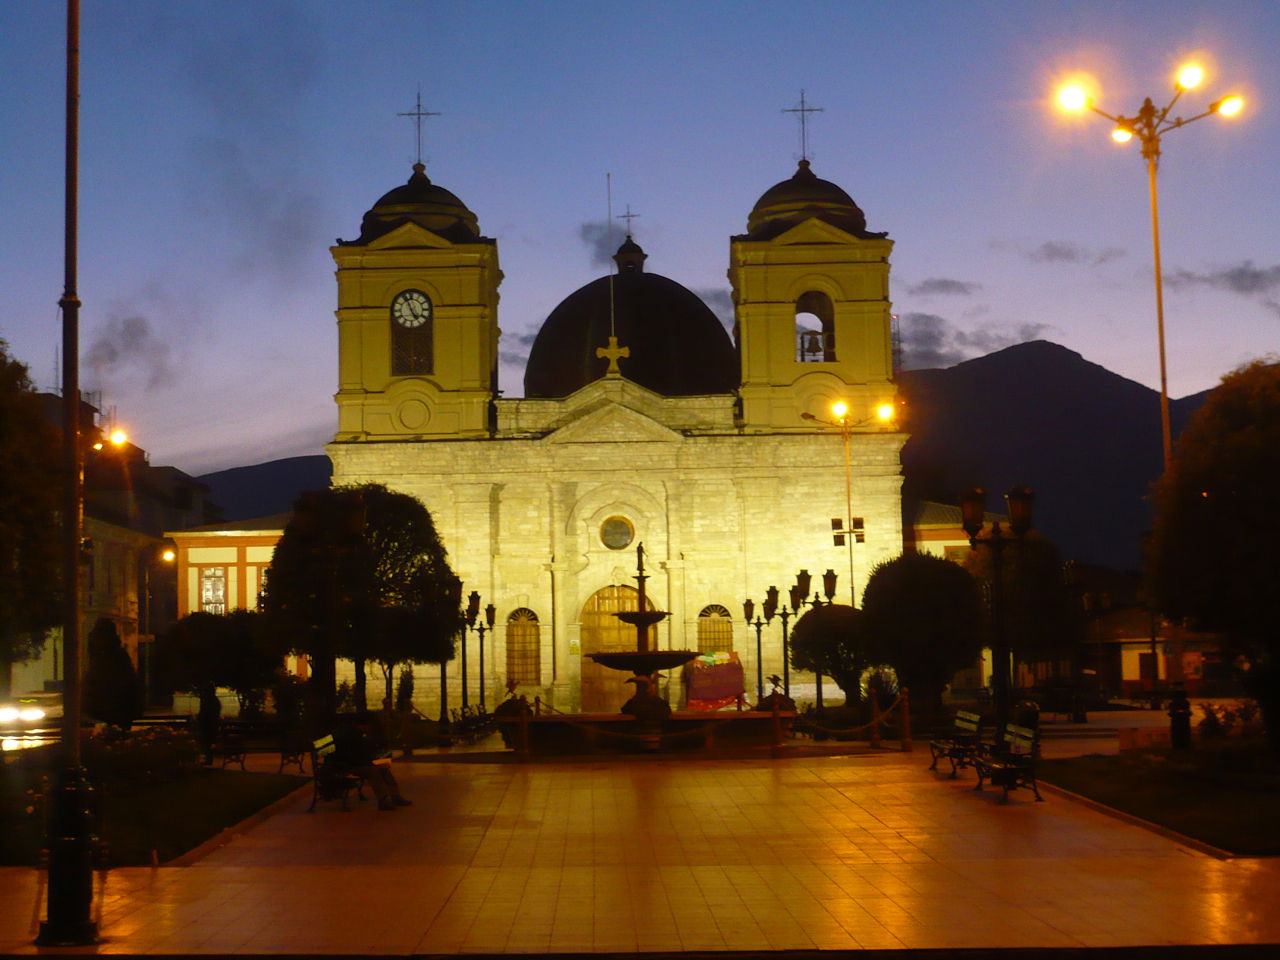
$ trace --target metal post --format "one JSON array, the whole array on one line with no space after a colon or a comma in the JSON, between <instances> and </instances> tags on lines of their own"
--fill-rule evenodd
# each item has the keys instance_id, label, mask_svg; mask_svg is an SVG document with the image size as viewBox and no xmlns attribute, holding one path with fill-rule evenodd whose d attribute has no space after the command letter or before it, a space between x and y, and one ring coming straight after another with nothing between
<instances>
[{"instance_id":1,"label":"metal post","mask_svg":"<svg viewBox=\"0 0 1280 960\"><path fill-rule=\"evenodd\" d=\"M62 299L63 425L62 568L63 604L64 708L60 742L61 766L51 800L47 840L49 852L47 921L42 922L36 944L43 946L76 946L96 943L98 926L91 917L93 820L91 812L92 790L81 765L82 651L80 604L80 579L83 497L83 455L80 430L79 356L77 274L78 228L79 13L79 0L67 0L65 169L64 288Z\"/></svg>"},{"instance_id":2,"label":"metal post","mask_svg":"<svg viewBox=\"0 0 1280 960\"><path fill-rule=\"evenodd\" d=\"M1165 471L1169 468L1172 458L1171 428L1167 376L1162 281L1162 273L1159 228L1157 178L1159 143L1158 138L1152 149L1144 148L1147 160L1152 229L1160 381L1160 405L1163 464Z\"/></svg>"},{"instance_id":3,"label":"metal post","mask_svg":"<svg viewBox=\"0 0 1280 960\"><path fill-rule=\"evenodd\" d=\"M479 700L481 712L485 712L485 692L486 680L484 655L485 657L485 649L484 645L486 629L482 622L478 627L479 641Z\"/></svg>"},{"instance_id":4,"label":"metal post","mask_svg":"<svg viewBox=\"0 0 1280 960\"><path fill-rule=\"evenodd\" d=\"M764 626L764 622L758 615L753 623L756 633L757 688L757 705L764 699L763 688L762 645L762 630Z\"/></svg>"},{"instance_id":5,"label":"metal post","mask_svg":"<svg viewBox=\"0 0 1280 960\"><path fill-rule=\"evenodd\" d=\"M846 485L846 529L845 536L848 554L850 605L856 608L856 591L854 579L854 543L856 538L853 528L852 505L852 481L850 428L846 418L842 418L840 422L842 435Z\"/></svg>"},{"instance_id":6,"label":"metal post","mask_svg":"<svg viewBox=\"0 0 1280 960\"><path fill-rule=\"evenodd\" d=\"M790 613L784 604L779 614L782 621L782 641L784 694L790 698L789 677L789 657L788 624Z\"/></svg>"},{"instance_id":7,"label":"metal post","mask_svg":"<svg viewBox=\"0 0 1280 960\"><path fill-rule=\"evenodd\" d=\"M469 631L467 627L463 626L461 633L461 664L460 671L461 693L461 706L464 712L468 706L468 681L467 658L467 642Z\"/></svg>"}]
</instances>

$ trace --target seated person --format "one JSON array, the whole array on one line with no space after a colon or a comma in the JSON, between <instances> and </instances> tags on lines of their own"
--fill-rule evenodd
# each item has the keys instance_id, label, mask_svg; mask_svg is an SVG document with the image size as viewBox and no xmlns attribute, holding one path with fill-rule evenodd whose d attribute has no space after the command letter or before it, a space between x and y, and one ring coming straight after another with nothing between
<instances>
[{"instance_id":1,"label":"seated person","mask_svg":"<svg viewBox=\"0 0 1280 960\"><path fill-rule=\"evenodd\" d=\"M379 810L389 810L412 804L401 793L397 782L391 771L391 761L385 750L379 747L374 737L372 718L367 711L358 711L353 722L340 723L334 733L334 748L333 759L367 781L377 797Z\"/></svg>"}]
</instances>

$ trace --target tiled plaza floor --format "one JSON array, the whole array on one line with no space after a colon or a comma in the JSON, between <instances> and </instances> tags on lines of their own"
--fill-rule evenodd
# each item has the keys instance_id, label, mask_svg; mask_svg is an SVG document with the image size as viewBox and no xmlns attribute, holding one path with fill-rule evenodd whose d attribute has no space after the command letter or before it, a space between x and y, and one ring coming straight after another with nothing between
<instances>
[{"instance_id":1,"label":"tiled plaza floor","mask_svg":"<svg viewBox=\"0 0 1280 960\"><path fill-rule=\"evenodd\" d=\"M333 805L308 815L309 796L299 795L273 815L189 866L112 870L101 903L102 945L71 952L174 954L225 953L407 954L679 951L1253 943L1280 943L1280 858L1221 861L1057 796L1037 804L1023 791L1004 807L993 790L975 794L972 779L947 780L927 771L928 751L842 758L493 764L411 763L395 767L414 806L385 814L367 803L346 814ZM38 891L37 872L11 868L0 871L0 953L30 953Z\"/></svg>"}]
</instances>

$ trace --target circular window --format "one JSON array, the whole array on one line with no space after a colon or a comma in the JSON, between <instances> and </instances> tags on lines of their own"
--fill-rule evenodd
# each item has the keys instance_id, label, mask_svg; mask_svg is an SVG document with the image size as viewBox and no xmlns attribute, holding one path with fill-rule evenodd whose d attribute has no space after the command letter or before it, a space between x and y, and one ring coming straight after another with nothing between
<instances>
[{"instance_id":1,"label":"circular window","mask_svg":"<svg viewBox=\"0 0 1280 960\"><path fill-rule=\"evenodd\" d=\"M603 544L609 548L617 550L625 548L631 544L634 538L634 529L630 522L624 518L615 516L607 519L602 523L600 530L600 538Z\"/></svg>"}]
</instances>

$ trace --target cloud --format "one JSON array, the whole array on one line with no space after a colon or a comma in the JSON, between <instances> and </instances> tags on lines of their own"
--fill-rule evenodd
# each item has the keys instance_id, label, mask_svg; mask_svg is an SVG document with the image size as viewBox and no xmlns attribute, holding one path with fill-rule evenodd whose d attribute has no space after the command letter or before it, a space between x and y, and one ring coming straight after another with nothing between
<instances>
[{"instance_id":1,"label":"cloud","mask_svg":"<svg viewBox=\"0 0 1280 960\"><path fill-rule=\"evenodd\" d=\"M1049 328L1043 324L1027 323L1011 326L986 325L968 331L958 329L942 316L925 313L908 313L899 319L899 332L903 369L922 369L951 366L964 360L996 351L1015 344L1037 339Z\"/></svg>"},{"instance_id":2,"label":"cloud","mask_svg":"<svg viewBox=\"0 0 1280 960\"><path fill-rule=\"evenodd\" d=\"M1095 265L1100 265L1125 255L1124 249L1113 247L1106 247L1096 251L1090 250L1070 241L1049 240L1027 252L1027 257L1034 262L1047 263L1065 263Z\"/></svg>"},{"instance_id":3,"label":"cloud","mask_svg":"<svg viewBox=\"0 0 1280 960\"><path fill-rule=\"evenodd\" d=\"M1268 267L1258 267L1249 259L1238 265L1220 268L1198 273L1183 268L1166 275L1166 282L1173 286L1204 285L1246 296L1271 293L1280 289L1280 265Z\"/></svg>"},{"instance_id":4,"label":"cloud","mask_svg":"<svg viewBox=\"0 0 1280 960\"><path fill-rule=\"evenodd\" d=\"M504 331L500 343L499 360L501 364L523 369L527 364L529 353L538 331L530 331L512 332ZM512 349L502 349L508 346Z\"/></svg>"},{"instance_id":5,"label":"cloud","mask_svg":"<svg viewBox=\"0 0 1280 960\"><path fill-rule=\"evenodd\" d=\"M942 278L928 278L916 284L908 285L906 289L907 293L913 295L970 295L981 289L981 283Z\"/></svg>"},{"instance_id":6,"label":"cloud","mask_svg":"<svg viewBox=\"0 0 1280 960\"><path fill-rule=\"evenodd\" d=\"M701 288L693 291L697 296L705 302L726 329L731 331L735 322L734 309L731 292L726 288Z\"/></svg>"},{"instance_id":7,"label":"cloud","mask_svg":"<svg viewBox=\"0 0 1280 960\"><path fill-rule=\"evenodd\" d=\"M597 220L583 222L579 228L579 238L588 249L591 267L610 267L612 258L623 241L624 234L618 227L613 227L606 221Z\"/></svg>"},{"instance_id":8,"label":"cloud","mask_svg":"<svg viewBox=\"0 0 1280 960\"><path fill-rule=\"evenodd\" d=\"M83 356L83 364L89 375L87 379L95 389L130 394L127 384L144 385L147 391L172 386L177 380L172 364L172 350L170 344L153 333L149 320L144 315L111 316L104 325L96 330Z\"/></svg>"}]
</instances>

